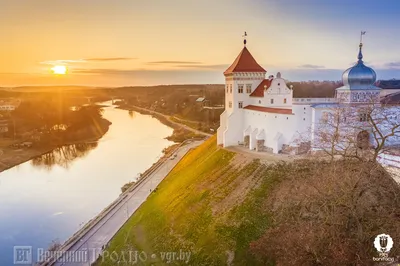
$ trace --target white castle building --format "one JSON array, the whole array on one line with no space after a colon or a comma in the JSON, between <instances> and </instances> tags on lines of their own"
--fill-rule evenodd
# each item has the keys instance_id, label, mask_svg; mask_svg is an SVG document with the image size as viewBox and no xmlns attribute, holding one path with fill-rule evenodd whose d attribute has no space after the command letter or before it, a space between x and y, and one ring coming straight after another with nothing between
<instances>
[{"instance_id":1,"label":"white castle building","mask_svg":"<svg viewBox=\"0 0 400 266\"><path fill-rule=\"evenodd\" d=\"M294 143L301 132L310 132L310 144L315 137L313 131L325 113L338 106L348 105L355 108L369 103L372 98L379 104L381 89L375 86L376 74L374 70L364 65L362 51L362 42L359 47L358 60L355 65L344 72L342 78L344 85L336 90L336 96L332 98L293 98L293 87L288 87L280 72L266 78L266 70L257 63L247 48L245 39L244 47L233 63L224 73L226 82L225 91L225 110L220 117L220 126L217 132L217 143L223 147L243 145L252 150L279 153L293 145L300 145ZM398 108L393 112L399 112Z\"/></svg>"}]
</instances>

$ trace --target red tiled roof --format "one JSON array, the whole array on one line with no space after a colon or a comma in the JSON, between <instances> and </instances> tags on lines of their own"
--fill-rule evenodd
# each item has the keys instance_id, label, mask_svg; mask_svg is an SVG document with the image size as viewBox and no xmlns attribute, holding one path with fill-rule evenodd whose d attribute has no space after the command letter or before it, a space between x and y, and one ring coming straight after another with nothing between
<instances>
[{"instance_id":1,"label":"red tiled roof","mask_svg":"<svg viewBox=\"0 0 400 266\"><path fill-rule=\"evenodd\" d=\"M265 89L267 89L271 86L272 80L266 79L264 79L259 85L249 96L258 97L264 97L264 93ZM266 88L263 87L266 86Z\"/></svg>"},{"instance_id":2,"label":"red tiled roof","mask_svg":"<svg viewBox=\"0 0 400 266\"><path fill-rule=\"evenodd\" d=\"M256 111L271 113L284 114L292 115L292 109L274 108L251 105L249 105L243 108L246 109Z\"/></svg>"},{"instance_id":3,"label":"red tiled roof","mask_svg":"<svg viewBox=\"0 0 400 266\"><path fill-rule=\"evenodd\" d=\"M244 47L238 56L233 63L224 73L225 75L228 74L235 72L266 72L266 70L261 67L256 61L250 53L246 47Z\"/></svg>"}]
</instances>

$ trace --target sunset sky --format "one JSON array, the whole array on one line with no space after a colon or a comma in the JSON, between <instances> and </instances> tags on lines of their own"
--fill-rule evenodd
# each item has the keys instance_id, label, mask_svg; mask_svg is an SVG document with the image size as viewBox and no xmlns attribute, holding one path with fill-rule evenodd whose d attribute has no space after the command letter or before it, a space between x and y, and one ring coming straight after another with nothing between
<instances>
[{"instance_id":1,"label":"sunset sky","mask_svg":"<svg viewBox=\"0 0 400 266\"><path fill-rule=\"evenodd\" d=\"M247 31L248 48L258 62L272 74L281 71L283 77L294 81L316 79L339 80L343 71L356 61L361 30L365 30L363 53L366 64L375 68L379 79L400 78L400 0L392 0L204 0L200 1L180 0L33 0L0 0L0 86L39 85L56 85L61 84L107 86L202 83L224 83L224 77L222 73L233 61L243 47L242 32ZM66 65L68 70L67 75L54 75L50 69L57 65Z\"/></svg>"}]
</instances>

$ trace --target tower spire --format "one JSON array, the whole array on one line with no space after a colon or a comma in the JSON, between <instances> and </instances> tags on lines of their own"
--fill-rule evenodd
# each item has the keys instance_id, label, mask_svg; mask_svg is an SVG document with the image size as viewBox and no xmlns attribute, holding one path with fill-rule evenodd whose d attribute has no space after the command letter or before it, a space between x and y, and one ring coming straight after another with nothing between
<instances>
[{"instance_id":1,"label":"tower spire","mask_svg":"<svg viewBox=\"0 0 400 266\"><path fill-rule=\"evenodd\" d=\"M361 31L360 38L359 50L358 57L359 62L361 62L363 58L362 51L362 45L363 47L362 38L364 34L365 36L366 31Z\"/></svg>"},{"instance_id":2,"label":"tower spire","mask_svg":"<svg viewBox=\"0 0 400 266\"><path fill-rule=\"evenodd\" d=\"M246 47L247 39L246 41L247 33L246 31L245 31L243 36L241 36L245 39L244 40L243 42L245 47Z\"/></svg>"}]
</instances>

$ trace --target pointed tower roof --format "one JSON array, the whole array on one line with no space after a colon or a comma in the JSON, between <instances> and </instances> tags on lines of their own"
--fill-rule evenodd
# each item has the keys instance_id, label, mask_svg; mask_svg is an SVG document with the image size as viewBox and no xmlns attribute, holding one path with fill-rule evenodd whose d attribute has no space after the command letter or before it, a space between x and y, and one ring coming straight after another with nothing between
<instances>
[{"instance_id":1,"label":"pointed tower roof","mask_svg":"<svg viewBox=\"0 0 400 266\"><path fill-rule=\"evenodd\" d=\"M246 47L244 47L233 63L224 73L224 75L230 74L236 72L262 72L266 73L266 70L259 65L253 57Z\"/></svg>"}]
</instances>

